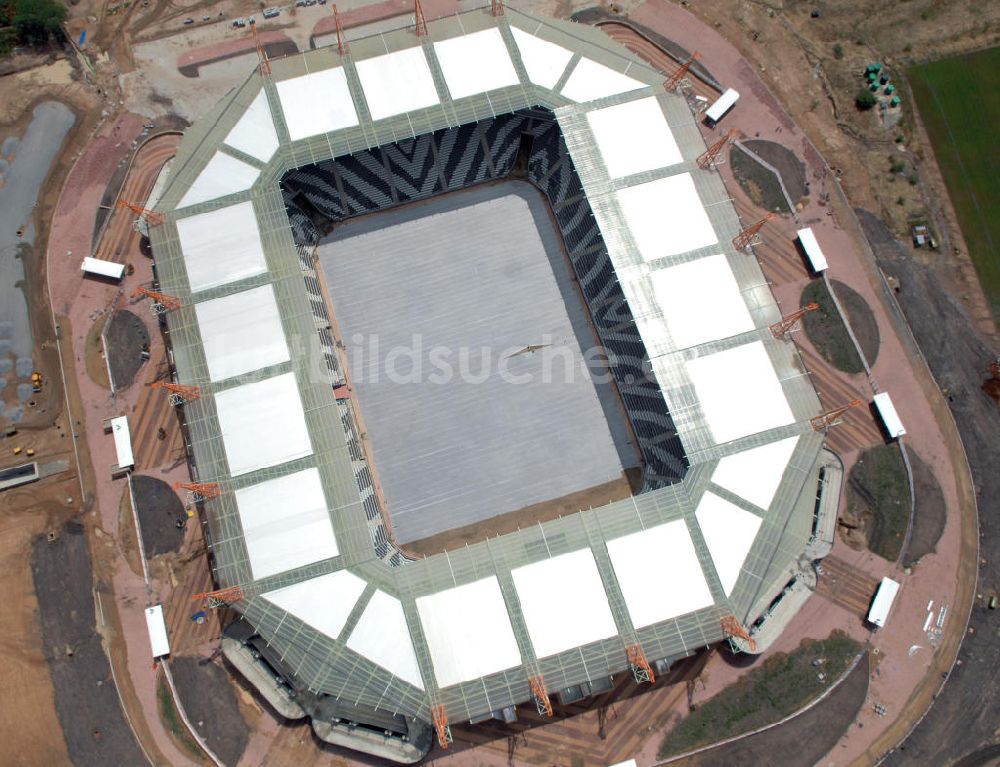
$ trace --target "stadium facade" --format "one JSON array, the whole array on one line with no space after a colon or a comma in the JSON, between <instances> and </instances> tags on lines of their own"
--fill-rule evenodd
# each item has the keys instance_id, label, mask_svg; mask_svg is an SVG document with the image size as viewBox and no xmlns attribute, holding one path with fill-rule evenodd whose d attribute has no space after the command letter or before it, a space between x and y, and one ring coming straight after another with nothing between
<instances>
[{"instance_id":1,"label":"stadium facade","mask_svg":"<svg viewBox=\"0 0 1000 767\"><path fill-rule=\"evenodd\" d=\"M150 230L158 288L184 302L166 318L176 382L199 386L200 397L183 405L193 477L218 484L223 492L203 505L217 585L242 587L237 620L222 639L227 656L284 717L310 716L319 738L399 761L417 761L431 748L434 718L458 723L516 716L513 707L537 697L529 680L542 678L549 694L578 699L608 688L611 677L634 667L626 648L639 648L655 669L726 638L724 617L755 627L801 572L814 532L823 439L808 424L821 407L793 345L773 338L768 328L781 315L756 259L731 247L741 223L718 175L695 164L705 147L686 98L663 90L663 77L595 29L508 10L500 18L480 9L431 22L421 38L410 27L351 42L349 56L330 46L271 62L271 76L255 73L187 132L156 208L166 222ZM323 222L335 222L511 175L520 158L524 175L549 201L643 458L642 491L627 499L424 559L410 560L391 541L350 400L334 396L346 376L313 252Z\"/></svg>"}]
</instances>

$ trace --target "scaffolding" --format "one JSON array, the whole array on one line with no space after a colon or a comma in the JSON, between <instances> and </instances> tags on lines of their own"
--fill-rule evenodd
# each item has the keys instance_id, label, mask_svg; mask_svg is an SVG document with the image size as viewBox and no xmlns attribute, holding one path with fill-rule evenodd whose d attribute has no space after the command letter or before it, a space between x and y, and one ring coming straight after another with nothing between
<instances>
[{"instance_id":1,"label":"scaffolding","mask_svg":"<svg viewBox=\"0 0 1000 767\"><path fill-rule=\"evenodd\" d=\"M161 381L157 381L148 385L153 388L160 388L169 391L169 403L174 406L179 406L200 398L200 391L199 386L179 384L171 382Z\"/></svg>"},{"instance_id":2,"label":"scaffolding","mask_svg":"<svg viewBox=\"0 0 1000 767\"><path fill-rule=\"evenodd\" d=\"M687 82L687 76L694 62L701 58L701 54L696 50L689 59L685 62L665 81L664 86L665 90L672 93Z\"/></svg>"},{"instance_id":3,"label":"scaffolding","mask_svg":"<svg viewBox=\"0 0 1000 767\"><path fill-rule=\"evenodd\" d=\"M629 666L637 684L647 683L651 684L655 683L655 675L639 643L626 646L626 654Z\"/></svg>"},{"instance_id":4,"label":"scaffolding","mask_svg":"<svg viewBox=\"0 0 1000 767\"><path fill-rule=\"evenodd\" d=\"M553 708L545 685L544 678L540 673L529 677L529 684L536 707L537 712L541 715L549 717L553 717Z\"/></svg>"},{"instance_id":5,"label":"scaffolding","mask_svg":"<svg viewBox=\"0 0 1000 767\"><path fill-rule=\"evenodd\" d=\"M233 586L193 595L192 599L198 601L204 602L207 607L211 609L215 609L228 606L244 599L246 595L242 586Z\"/></svg>"},{"instance_id":6,"label":"scaffolding","mask_svg":"<svg viewBox=\"0 0 1000 767\"><path fill-rule=\"evenodd\" d=\"M784 317L779 321L770 325L770 329L775 339L783 339L806 313L819 309L819 304L814 302Z\"/></svg>"},{"instance_id":7,"label":"scaffolding","mask_svg":"<svg viewBox=\"0 0 1000 767\"><path fill-rule=\"evenodd\" d=\"M765 224L774 218L776 214L768 212L762 219L755 222L741 231L732 241L734 249L738 251L744 251L749 247L759 244L760 240L759 234Z\"/></svg>"},{"instance_id":8,"label":"scaffolding","mask_svg":"<svg viewBox=\"0 0 1000 767\"><path fill-rule=\"evenodd\" d=\"M853 408L863 404L862 399L855 399L847 404L831 410L824 413L811 419L810 424L815 431L819 432L841 423L843 415Z\"/></svg>"},{"instance_id":9,"label":"scaffolding","mask_svg":"<svg viewBox=\"0 0 1000 767\"><path fill-rule=\"evenodd\" d=\"M445 709L443 705L439 704L434 704L431 708L433 721L439 744L442 749L447 749L449 744L453 742L453 738Z\"/></svg>"},{"instance_id":10,"label":"scaffolding","mask_svg":"<svg viewBox=\"0 0 1000 767\"><path fill-rule=\"evenodd\" d=\"M184 490L188 491L190 500L195 503L200 503L204 501L219 497L221 494L221 486L217 483L176 482L173 486L174 491Z\"/></svg>"},{"instance_id":11,"label":"scaffolding","mask_svg":"<svg viewBox=\"0 0 1000 767\"><path fill-rule=\"evenodd\" d=\"M742 652L746 650L752 652L756 652L756 643L747 630L737 618L733 615L727 615L722 617L721 622L721 628L731 648L735 652Z\"/></svg>"},{"instance_id":12,"label":"scaffolding","mask_svg":"<svg viewBox=\"0 0 1000 767\"><path fill-rule=\"evenodd\" d=\"M346 39L342 26L337 5L332 3L332 12L334 17L338 49L338 54L342 57L349 53L349 45Z\"/></svg>"},{"instance_id":13,"label":"scaffolding","mask_svg":"<svg viewBox=\"0 0 1000 767\"><path fill-rule=\"evenodd\" d=\"M133 298L138 300L143 297L147 297L152 299L151 310L154 315L160 315L177 309L181 307L182 303L180 299L174 296L159 292L146 287L140 286L133 294Z\"/></svg>"},{"instance_id":14,"label":"scaffolding","mask_svg":"<svg viewBox=\"0 0 1000 767\"><path fill-rule=\"evenodd\" d=\"M724 163L725 159L722 152L726 145L731 144L737 133L737 129L730 129L725 135L712 145L702 154L697 159L698 166L703 169L708 169Z\"/></svg>"}]
</instances>

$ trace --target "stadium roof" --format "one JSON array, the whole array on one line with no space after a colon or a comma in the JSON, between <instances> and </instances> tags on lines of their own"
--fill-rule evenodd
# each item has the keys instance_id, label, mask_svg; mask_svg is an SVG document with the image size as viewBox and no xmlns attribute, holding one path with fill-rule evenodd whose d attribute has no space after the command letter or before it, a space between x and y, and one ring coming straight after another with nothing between
<instances>
[{"instance_id":1,"label":"stadium roof","mask_svg":"<svg viewBox=\"0 0 1000 767\"><path fill-rule=\"evenodd\" d=\"M560 689L626 669L625 646L639 642L649 659L675 657L722 639L721 616L751 620L762 612L809 539L821 437L808 426L820 405L792 345L773 340L767 327L781 316L755 258L731 249L740 221L717 174L696 168L704 144L684 98L663 92L663 77L594 28L539 18L510 8L502 18L479 9L428 23L429 35L418 39L410 27L351 42L350 57L328 47L273 61L270 79L255 72L187 133L158 206L167 221L150 231L162 290L185 303L168 317L178 381L199 386L203 396L184 407L199 482L219 482L226 492L207 504L219 585L243 585L248 597L237 606L277 650L301 686L428 720L431 702L443 704L453 722L531 699L527 676L542 672L550 690ZM417 562L375 554L378 515L355 481L356 437L332 393L333 373L314 362L323 341L322 314L309 300L315 265L294 244L278 182L292 168L534 106L550 108L556 116L692 467L683 482Z\"/></svg>"}]
</instances>

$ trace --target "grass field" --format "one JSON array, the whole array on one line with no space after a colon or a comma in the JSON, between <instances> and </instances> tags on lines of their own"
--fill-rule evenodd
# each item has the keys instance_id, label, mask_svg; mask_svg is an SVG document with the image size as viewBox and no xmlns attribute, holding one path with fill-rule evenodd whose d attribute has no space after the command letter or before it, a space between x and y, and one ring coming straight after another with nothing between
<instances>
[{"instance_id":1,"label":"grass field","mask_svg":"<svg viewBox=\"0 0 1000 767\"><path fill-rule=\"evenodd\" d=\"M662 758L681 753L779 721L821 694L843 674L862 647L860 643L839 630L823 640L805 639L792 653L778 653L694 710L669 733L662 742L657 755Z\"/></svg>"},{"instance_id":2,"label":"grass field","mask_svg":"<svg viewBox=\"0 0 1000 767\"><path fill-rule=\"evenodd\" d=\"M807 313L802 320L805 331L810 340L824 359L836 368L849 374L856 374L864 371L864 366L828 290L824 281L819 279L809 282L803 291L800 301L802 306L816 302L820 309Z\"/></svg>"},{"instance_id":3,"label":"grass field","mask_svg":"<svg viewBox=\"0 0 1000 767\"><path fill-rule=\"evenodd\" d=\"M1000 256L996 253L1000 242L1000 217L995 214L1000 205L1000 153L996 148L996 127L1000 122L1000 46L980 52L918 66L909 70L908 76L920 114L927 129L972 257L995 318L1000 319Z\"/></svg>"},{"instance_id":4,"label":"grass field","mask_svg":"<svg viewBox=\"0 0 1000 767\"><path fill-rule=\"evenodd\" d=\"M860 457L850 473L848 480L848 510L857 516L870 518L866 533L869 550L893 563L899 558L910 520L910 492L904 463L897 445L881 445L866 450Z\"/></svg>"}]
</instances>

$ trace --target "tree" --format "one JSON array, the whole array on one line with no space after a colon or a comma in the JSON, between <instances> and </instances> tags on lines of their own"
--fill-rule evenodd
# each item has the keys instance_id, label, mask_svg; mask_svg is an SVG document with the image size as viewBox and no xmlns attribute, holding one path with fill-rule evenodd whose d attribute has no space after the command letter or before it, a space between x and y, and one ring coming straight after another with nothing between
<instances>
[{"instance_id":1,"label":"tree","mask_svg":"<svg viewBox=\"0 0 1000 767\"><path fill-rule=\"evenodd\" d=\"M48 42L51 37L59 37L62 33L62 25L67 16L67 8L54 0L14 0L14 2L5 5L0 13L0 26L12 28L18 44L27 45L40 45Z\"/></svg>"},{"instance_id":2,"label":"tree","mask_svg":"<svg viewBox=\"0 0 1000 767\"><path fill-rule=\"evenodd\" d=\"M877 96L866 87L862 87L858 92L855 99L856 106L859 110L866 111L874 107L878 102Z\"/></svg>"}]
</instances>

